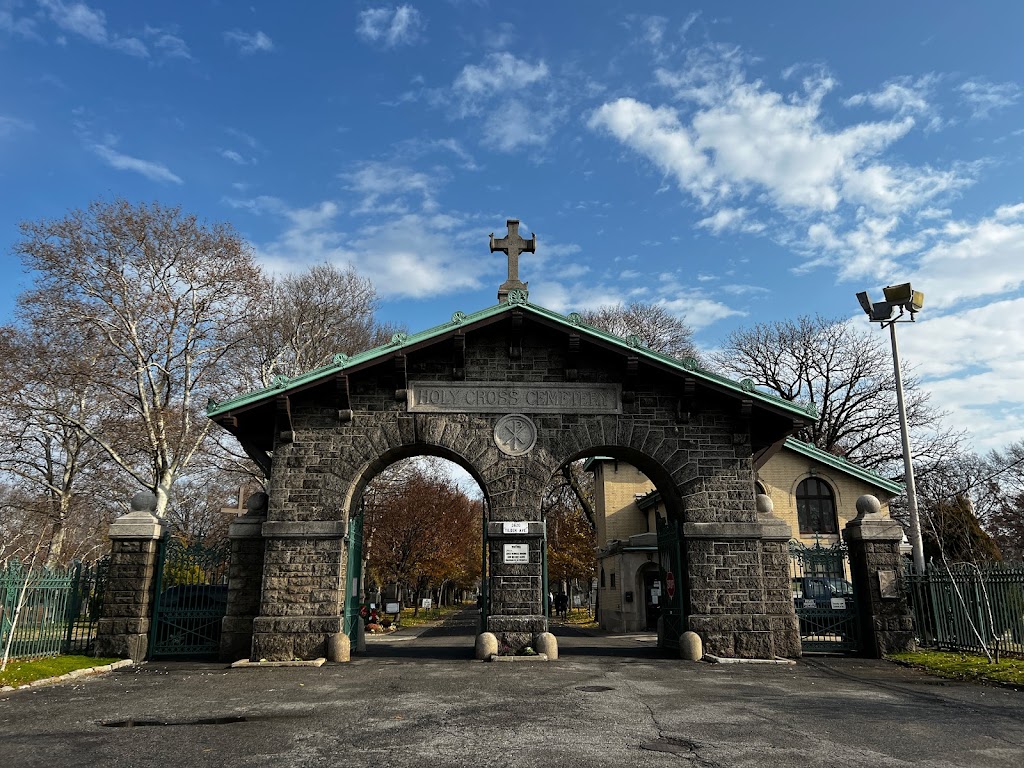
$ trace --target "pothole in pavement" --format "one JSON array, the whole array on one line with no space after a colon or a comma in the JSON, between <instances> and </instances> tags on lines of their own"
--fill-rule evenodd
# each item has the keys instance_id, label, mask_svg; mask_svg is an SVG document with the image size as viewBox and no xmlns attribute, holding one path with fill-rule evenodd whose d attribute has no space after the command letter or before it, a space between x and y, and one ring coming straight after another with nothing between
<instances>
[{"instance_id":1,"label":"pothole in pavement","mask_svg":"<svg viewBox=\"0 0 1024 768\"><path fill-rule=\"evenodd\" d=\"M582 692L603 692L615 690L613 687L600 685L589 685L587 686L579 686L574 689Z\"/></svg>"},{"instance_id":2,"label":"pothole in pavement","mask_svg":"<svg viewBox=\"0 0 1024 768\"><path fill-rule=\"evenodd\" d=\"M130 718L126 720L101 722L102 727L120 728L145 727L159 727L193 725L220 725L247 722L248 718L244 716L227 716L223 717L202 718L178 721L169 721L150 719L142 719Z\"/></svg>"},{"instance_id":3,"label":"pothole in pavement","mask_svg":"<svg viewBox=\"0 0 1024 768\"><path fill-rule=\"evenodd\" d=\"M694 754L702 747L699 743L680 738L670 737L663 737L658 739L641 743L640 748L644 750L675 754Z\"/></svg>"}]
</instances>

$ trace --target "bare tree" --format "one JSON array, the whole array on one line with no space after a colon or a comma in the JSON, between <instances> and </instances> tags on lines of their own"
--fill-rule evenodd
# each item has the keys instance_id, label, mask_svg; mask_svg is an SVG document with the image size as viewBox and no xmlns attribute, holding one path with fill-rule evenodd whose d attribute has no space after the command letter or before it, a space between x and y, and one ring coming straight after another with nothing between
<instances>
[{"instance_id":1,"label":"bare tree","mask_svg":"<svg viewBox=\"0 0 1024 768\"><path fill-rule=\"evenodd\" d=\"M985 483L993 490L996 497L984 516L979 515L983 525L993 536L1007 560L1024 561L1024 440L1019 440L1002 450L992 451L985 459Z\"/></svg>"},{"instance_id":2,"label":"bare tree","mask_svg":"<svg viewBox=\"0 0 1024 768\"><path fill-rule=\"evenodd\" d=\"M88 415L51 408L48 413L95 441L122 470L157 495L157 515L166 513L174 482L205 443L211 425L201 410L209 397L222 397L230 386L223 363L244 339L261 276L247 245L228 224L205 224L180 211L179 207L96 201L85 210L72 211L64 219L24 223L14 249L34 273L35 285L18 299L21 317L35 329L55 336L68 327L77 329L84 346L77 373L87 376L102 410Z\"/></svg>"},{"instance_id":3,"label":"bare tree","mask_svg":"<svg viewBox=\"0 0 1024 768\"><path fill-rule=\"evenodd\" d=\"M291 377L326 364L338 353L353 354L385 343L398 328L376 322L377 296L371 280L360 276L351 265L343 268L326 263L312 266L303 272L265 279L261 288L261 296L249 323L248 340L243 365L257 377L258 386L269 386L277 374Z\"/></svg>"},{"instance_id":4,"label":"bare tree","mask_svg":"<svg viewBox=\"0 0 1024 768\"><path fill-rule=\"evenodd\" d=\"M104 451L90 437L70 423L69 418L88 420L95 404L88 379L75 374L82 355L75 328L64 328L60 338L49 338L43 333L31 333L19 328L7 326L0 331L0 390L7 393L0 403L0 472L25 489L26 501L47 532L41 550L46 567L52 568L64 562L67 554L80 555L84 539L91 538L90 524L99 525L106 518L102 503L90 497L102 496L96 485L116 483L117 471Z\"/></svg>"},{"instance_id":5,"label":"bare tree","mask_svg":"<svg viewBox=\"0 0 1024 768\"><path fill-rule=\"evenodd\" d=\"M794 321L763 323L731 333L712 361L718 369L741 378L747 378L784 399L815 405L819 417L799 436L821 449L891 475L902 474L899 465L902 455L892 358L880 335L839 320L803 316ZM942 427L942 413L930 406L929 399L914 377L903 377L908 421L914 436L914 458L925 465L959 454L963 436Z\"/></svg>"},{"instance_id":6,"label":"bare tree","mask_svg":"<svg viewBox=\"0 0 1024 768\"><path fill-rule=\"evenodd\" d=\"M698 353L692 339L693 331L682 319L674 315L662 305L636 302L627 305L621 304L600 307L580 313L585 323L622 337L637 335L644 346L654 351L680 359L686 357L698 358Z\"/></svg>"}]
</instances>

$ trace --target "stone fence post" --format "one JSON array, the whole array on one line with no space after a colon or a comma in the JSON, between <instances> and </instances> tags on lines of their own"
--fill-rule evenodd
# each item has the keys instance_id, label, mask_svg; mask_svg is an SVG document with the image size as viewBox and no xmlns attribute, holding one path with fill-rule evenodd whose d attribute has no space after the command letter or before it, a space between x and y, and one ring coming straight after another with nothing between
<instances>
[{"instance_id":1,"label":"stone fence post","mask_svg":"<svg viewBox=\"0 0 1024 768\"><path fill-rule=\"evenodd\" d=\"M250 495L246 503L247 513L233 521L229 527L231 553L229 570L227 610L221 626L220 659L225 662L251 658L253 635L253 620L259 615L264 561L265 543L262 532L262 527L267 518L268 494L261 492Z\"/></svg>"},{"instance_id":2,"label":"stone fence post","mask_svg":"<svg viewBox=\"0 0 1024 768\"><path fill-rule=\"evenodd\" d=\"M903 535L902 525L882 513L878 499L870 495L863 495L855 503L859 515L844 528L844 539L848 548L851 573L858 609L862 652L868 657L879 658L886 654L916 650L913 628L913 619L906 600L899 548Z\"/></svg>"},{"instance_id":3,"label":"stone fence post","mask_svg":"<svg viewBox=\"0 0 1024 768\"><path fill-rule=\"evenodd\" d=\"M111 540L111 556L103 602L102 615L98 622L95 652L97 656L127 657L138 663L146 658L153 609L159 544L165 533L165 524L154 515L157 501L153 492L141 491L131 499L131 511L111 524L108 535Z\"/></svg>"}]
</instances>

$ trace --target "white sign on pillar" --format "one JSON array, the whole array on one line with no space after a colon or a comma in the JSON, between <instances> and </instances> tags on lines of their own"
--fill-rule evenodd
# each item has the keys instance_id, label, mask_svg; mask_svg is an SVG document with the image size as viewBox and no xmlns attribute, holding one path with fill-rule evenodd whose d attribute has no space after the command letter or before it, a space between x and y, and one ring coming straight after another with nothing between
<instances>
[{"instance_id":1,"label":"white sign on pillar","mask_svg":"<svg viewBox=\"0 0 1024 768\"><path fill-rule=\"evenodd\" d=\"M503 544L503 563L508 564L529 564L529 544L523 544L515 543L513 544Z\"/></svg>"}]
</instances>

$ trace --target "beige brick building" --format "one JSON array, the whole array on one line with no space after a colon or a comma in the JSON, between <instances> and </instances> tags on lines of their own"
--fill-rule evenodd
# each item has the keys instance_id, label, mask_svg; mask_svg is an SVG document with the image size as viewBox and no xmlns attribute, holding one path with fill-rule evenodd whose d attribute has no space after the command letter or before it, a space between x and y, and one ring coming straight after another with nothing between
<instances>
[{"instance_id":1,"label":"beige brick building","mask_svg":"<svg viewBox=\"0 0 1024 768\"><path fill-rule=\"evenodd\" d=\"M617 632L655 631L666 596L665 569L660 561L657 533L658 516L666 514L654 484L635 467L620 461L601 457L588 460L586 468L595 474L595 498L598 559L598 622L602 628ZM774 515L789 526L792 538L810 547L818 540L824 547L839 541L844 525L856 516L856 499L868 493L877 497L888 514L888 502L903 491L902 486L863 468L790 437L757 469L755 493L766 494L774 504Z\"/></svg>"}]
</instances>

